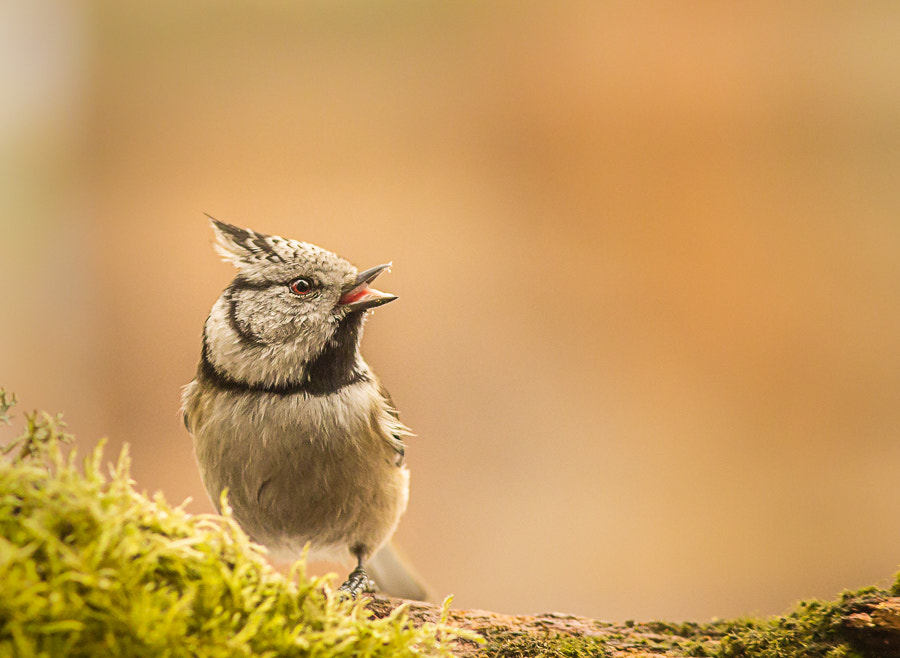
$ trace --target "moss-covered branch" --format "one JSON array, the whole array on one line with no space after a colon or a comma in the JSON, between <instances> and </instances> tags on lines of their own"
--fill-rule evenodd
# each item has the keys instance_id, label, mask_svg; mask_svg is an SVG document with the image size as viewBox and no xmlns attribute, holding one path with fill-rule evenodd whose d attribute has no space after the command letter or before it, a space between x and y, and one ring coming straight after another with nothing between
<instances>
[{"instance_id":1,"label":"moss-covered branch","mask_svg":"<svg viewBox=\"0 0 900 658\"><path fill-rule=\"evenodd\" d=\"M483 611L450 611L449 620L460 627L477 632L486 639L484 646L463 640L456 642L455 653L460 656L520 657L541 656L548 658L600 656L618 657L631 656L714 656L724 658L900 658L900 582L899 578L891 592L874 588L846 593L834 602L811 601L802 603L790 614L766 619L739 619L700 624L657 622L616 624L556 613L533 616L512 616ZM410 619L433 623L440 616L440 608L414 602L409 608ZM388 615L398 602L379 595L370 605L377 615Z\"/></svg>"},{"instance_id":2,"label":"moss-covered branch","mask_svg":"<svg viewBox=\"0 0 900 658\"><path fill-rule=\"evenodd\" d=\"M900 658L900 577L890 591L872 588L843 595L837 602L804 602L788 615L767 619L742 619L704 624L655 622L614 624L566 615L509 616L483 611L460 611L377 596L353 603L332 595L329 580L307 578L300 563L287 579L271 569L261 548L252 544L229 516L191 515L157 496L151 500L133 489L125 451L107 477L100 447L79 468L64 444L71 440L58 416L36 412L25 415L24 431L3 449L0 473L0 656L420 656L424 655L573 657L578 656L719 656L723 658ZM0 425L8 421L15 398L0 389Z\"/></svg>"}]
</instances>

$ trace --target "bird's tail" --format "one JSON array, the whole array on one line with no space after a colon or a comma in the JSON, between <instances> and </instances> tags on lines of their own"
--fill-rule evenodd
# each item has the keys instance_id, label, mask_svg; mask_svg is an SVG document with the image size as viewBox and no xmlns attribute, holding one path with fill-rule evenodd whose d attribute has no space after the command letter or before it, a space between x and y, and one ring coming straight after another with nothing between
<instances>
[{"instance_id":1,"label":"bird's tail","mask_svg":"<svg viewBox=\"0 0 900 658\"><path fill-rule=\"evenodd\" d=\"M431 602L433 598L428 587L423 584L422 580L409 565L406 559L393 542L388 542L371 557L366 563L366 570L378 587L379 591L394 597Z\"/></svg>"}]
</instances>

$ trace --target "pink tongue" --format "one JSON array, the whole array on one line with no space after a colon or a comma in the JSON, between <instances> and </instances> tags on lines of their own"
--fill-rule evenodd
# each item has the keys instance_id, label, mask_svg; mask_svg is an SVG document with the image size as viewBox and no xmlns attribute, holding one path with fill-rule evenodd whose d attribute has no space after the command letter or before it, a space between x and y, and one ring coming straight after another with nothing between
<instances>
[{"instance_id":1,"label":"pink tongue","mask_svg":"<svg viewBox=\"0 0 900 658\"><path fill-rule=\"evenodd\" d=\"M369 288L365 284L360 287L350 291L344 295L339 300L339 304L344 305L352 303L366 296L369 292Z\"/></svg>"}]
</instances>

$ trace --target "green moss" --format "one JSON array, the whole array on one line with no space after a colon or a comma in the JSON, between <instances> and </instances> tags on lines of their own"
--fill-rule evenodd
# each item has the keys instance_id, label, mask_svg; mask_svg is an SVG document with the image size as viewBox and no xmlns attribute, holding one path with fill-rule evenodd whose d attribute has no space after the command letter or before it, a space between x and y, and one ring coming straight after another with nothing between
<instances>
[{"instance_id":1,"label":"green moss","mask_svg":"<svg viewBox=\"0 0 900 658\"><path fill-rule=\"evenodd\" d=\"M721 643L718 655L725 658L887 658L900 655L896 640L875 629L866 628L861 631L846 623L855 614L868 610L888 596L890 592L874 587L870 587L852 592L845 592L838 601L830 602L814 600L802 602L789 614L764 620L745 619L727 622L731 628Z\"/></svg>"},{"instance_id":2,"label":"green moss","mask_svg":"<svg viewBox=\"0 0 900 658\"><path fill-rule=\"evenodd\" d=\"M493 658L584 658L595 657L600 658L611 655L602 639L590 636L575 636L552 632L544 633L537 633L514 631L491 632L485 633L486 644L482 650L483 655Z\"/></svg>"},{"instance_id":3,"label":"green moss","mask_svg":"<svg viewBox=\"0 0 900 658\"><path fill-rule=\"evenodd\" d=\"M733 630L723 641L719 655L725 658L734 658L750 656L762 658L774 657L783 658L837 658L843 654L833 652L844 646L836 635L832 626L833 606L816 601L802 603L790 614L768 620L747 620L734 624Z\"/></svg>"},{"instance_id":4,"label":"green moss","mask_svg":"<svg viewBox=\"0 0 900 658\"><path fill-rule=\"evenodd\" d=\"M59 417L37 412L26 415L24 432L5 448L0 470L0 656L397 656L450 655L449 645L456 635L473 638L473 633L456 632L443 621L413 626L402 606L383 619L374 619L363 601L349 603L332 594L325 581L306 577L300 562L287 579L270 568L260 548L252 544L229 516L191 515L179 507L172 507L159 495L152 499L135 491L129 476L129 459L124 450L109 478L102 474L102 447L98 447L78 469L73 450L65 454L62 444L70 440ZM14 398L0 389L0 419L7 421Z\"/></svg>"}]
</instances>

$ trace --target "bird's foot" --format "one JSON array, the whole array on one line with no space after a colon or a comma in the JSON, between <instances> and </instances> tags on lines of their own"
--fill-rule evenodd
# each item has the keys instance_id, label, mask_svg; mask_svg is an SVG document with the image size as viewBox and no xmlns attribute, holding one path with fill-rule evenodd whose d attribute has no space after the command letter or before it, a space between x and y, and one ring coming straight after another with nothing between
<instances>
[{"instance_id":1,"label":"bird's foot","mask_svg":"<svg viewBox=\"0 0 900 658\"><path fill-rule=\"evenodd\" d=\"M376 591L375 584L369 577L364 568L360 565L355 568L348 576L347 580L340 587L338 591L341 596L347 598L357 598L360 593L372 593Z\"/></svg>"}]
</instances>

